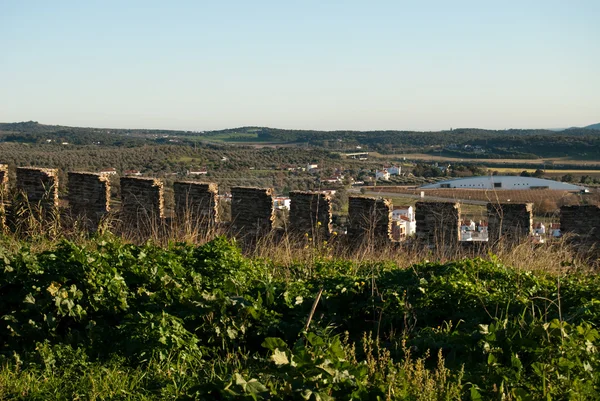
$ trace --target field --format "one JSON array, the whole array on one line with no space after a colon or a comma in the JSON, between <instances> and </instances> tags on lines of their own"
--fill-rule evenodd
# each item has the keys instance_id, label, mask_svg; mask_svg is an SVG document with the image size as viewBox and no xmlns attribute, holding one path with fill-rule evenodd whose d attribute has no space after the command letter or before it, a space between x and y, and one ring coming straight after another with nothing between
<instances>
[{"instance_id":1,"label":"field","mask_svg":"<svg viewBox=\"0 0 600 401\"><path fill-rule=\"evenodd\" d=\"M369 156L387 159L401 160L405 159L409 160L432 161L440 161L457 163L462 162L469 162L496 165L499 164L522 165L534 165L539 166L555 164L564 165L591 166L600 167L600 161L594 160L581 160L570 158L566 158L557 157L553 158L527 159L501 159L480 157L474 158L461 158L441 156L433 154L421 153L393 154L383 154L375 152L369 152Z\"/></svg>"},{"instance_id":2,"label":"field","mask_svg":"<svg viewBox=\"0 0 600 401\"><path fill-rule=\"evenodd\" d=\"M406 187L369 187L368 191L373 192L378 192L419 195L422 191L426 197L436 197L460 201L461 200L471 200L487 202L540 202L544 200L549 200L556 203L567 200L572 201L576 201L580 199L582 195L566 191L558 190L488 190L466 189L423 189L419 188L415 189L411 189Z\"/></svg>"},{"instance_id":3,"label":"field","mask_svg":"<svg viewBox=\"0 0 600 401\"><path fill-rule=\"evenodd\" d=\"M571 174L576 176L587 175L594 177L600 177L600 170L584 169L544 169L544 175L548 177L558 176L566 174ZM522 171L526 171L530 173L534 173L537 169L533 168L510 168L494 167L489 169L501 173L521 173Z\"/></svg>"},{"instance_id":4,"label":"field","mask_svg":"<svg viewBox=\"0 0 600 401\"><path fill-rule=\"evenodd\" d=\"M0 399L247 400L472 400L598 399L599 393L600 301L600 276L587 273L580 260L565 247L537 249L526 243L510 249L494 249L483 259L458 253L450 254L372 252L359 258L336 258L329 244L309 242L292 255L244 255L235 244L221 236L203 245L173 244L166 246L128 244L109 234L86 240L63 240L35 247L4 237L0 273L0 314L4 322L0 327ZM501 262L505 256L518 263L517 269ZM266 244L268 251L281 252L281 248Z\"/></svg>"}]
</instances>

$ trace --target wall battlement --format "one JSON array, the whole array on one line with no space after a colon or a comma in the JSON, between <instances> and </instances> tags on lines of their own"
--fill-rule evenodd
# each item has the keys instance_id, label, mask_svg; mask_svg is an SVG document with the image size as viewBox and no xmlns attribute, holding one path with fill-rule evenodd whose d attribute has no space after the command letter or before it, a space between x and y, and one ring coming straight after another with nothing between
<instances>
[{"instance_id":1,"label":"wall battlement","mask_svg":"<svg viewBox=\"0 0 600 401\"><path fill-rule=\"evenodd\" d=\"M18 167L16 174L16 187L18 192L22 194L32 207L38 205L48 211L53 208L57 208L59 204L58 186L59 182L58 177L58 169L46 168L24 167Z\"/></svg>"},{"instance_id":2,"label":"wall battlement","mask_svg":"<svg viewBox=\"0 0 600 401\"><path fill-rule=\"evenodd\" d=\"M103 174L86 172L68 172L68 200L72 215L76 218L84 218L91 228L97 227L100 221L110 210L110 203L111 197L109 176Z\"/></svg>"},{"instance_id":3,"label":"wall battlement","mask_svg":"<svg viewBox=\"0 0 600 401\"><path fill-rule=\"evenodd\" d=\"M265 235L271 232L275 218L274 211L273 190L269 188L241 187L231 187L232 200L231 203L232 228L243 238L250 238Z\"/></svg>"},{"instance_id":4,"label":"wall battlement","mask_svg":"<svg viewBox=\"0 0 600 401\"><path fill-rule=\"evenodd\" d=\"M121 199L122 205L121 207L122 219L126 224L130 224L134 222L147 224L153 221L158 221L164 217L164 198L163 181L159 179L136 177L120 177L121 193Z\"/></svg>"},{"instance_id":5,"label":"wall battlement","mask_svg":"<svg viewBox=\"0 0 600 401\"><path fill-rule=\"evenodd\" d=\"M163 229L165 225L164 184L161 179L141 177L121 177L120 210L118 215L127 229L147 233L152 224ZM272 232L274 227L274 196L272 188L232 187L230 233L242 239L256 239ZM350 241L383 244L392 243L392 202L387 199L354 196L349 198L347 237ZM69 172L67 186L69 211L72 216L87 219L90 228L96 228L101 218L111 211L111 189L109 175L85 172ZM461 207L459 203L447 202L417 202L415 208L417 240L428 245L453 246L460 242ZM211 224L219 222L218 184L192 181L178 181L173 184L174 203L174 220L179 223L193 221ZM327 237L332 233L332 205L330 196L318 192L292 191L288 223L285 227L289 232ZM532 233L533 209L531 203L488 203L487 207L489 244L501 241L517 242ZM49 168L19 167L17 171L16 188L21 200L17 206L22 206L24 200L31 207L40 207L46 212L59 209L58 170ZM573 234L573 240L594 244L600 242L600 206L562 206L561 211L561 231L566 234ZM0 163L0 192L2 196L2 210L8 199L8 166Z\"/></svg>"},{"instance_id":6,"label":"wall battlement","mask_svg":"<svg viewBox=\"0 0 600 401\"><path fill-rule=\"evenodd\" d=\"M600 207L591 205L587 205L585 206L563 206L560 210L560 221L561 231L565 234L571 234L576 237L573 239L588 242L600 242Z\"/></svg>"},{"instance_id":7,"label":"wall battlement","mask_svg":"<svg viewBox=\"0 0 600 401\"><path fill-rule=\"evenodd\" d=\"M416 234L417 240L428 245L438 245L442 244L449 245L458 245L460 232L461 209L459 203L445 202L417 202L415 206Z\"/></svg>"},{"instance_id":8,"label":"wall battlement","mask_svg":"<svg viewBox=\"0 0 600 401\"><path fill-rule=\"evenodd\" d=\"M175 205L175 217L180 222L188 220L196 224L207 225L216 223L219 219L218 206L218 186L214 183L206 183L191 181L176 181L173 186Z\"/></svg>"},{"instance_id":9,"label":"wall battlement","mask_svg":"<svg viewBox=\"0 0 600 401\"><path fill-rule=\"evenodd\" d=\"M289 230L301 234L318 235L322 238L326 238L330 235L332 228L332 211L331 196L321 193L298 191L291 191L290 196L291 204L289 218Z\"/></svg>"},{"instance_id":10,"label":"wall battlement","mask_svg":"<svg viewBox=\"0 0 600 401\"><path fill-rule=\"evenodd\" d=\"M502 240L512 242L517 242L521 239L530 235L532 231L533 217L533 203L517 203L513 204L495 203L487 203L489 241L493 243Z\"/></svg>"},{"instance_id":11,"label":"wall battlement","mask_svg":"<svg viewBox=\"0 0 600 401\"><path fill-rule=\"evenodd\" d=\"M349 204L348 228L347 232L348 236L351 241L358 241L373 240L374 243L391 242L392 218L391 219L392 207L391 200L366 197L349 197Z\"/></svg>"}]
</instances>

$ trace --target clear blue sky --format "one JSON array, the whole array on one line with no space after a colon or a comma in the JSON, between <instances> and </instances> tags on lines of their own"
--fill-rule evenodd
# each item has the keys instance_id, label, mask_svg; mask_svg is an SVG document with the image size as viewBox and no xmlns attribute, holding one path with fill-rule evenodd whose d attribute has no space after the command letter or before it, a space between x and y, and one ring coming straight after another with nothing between
<instances>
[{"instance_id":1,"label":"clear blue sky","mask_svg":"<svg viewBox=\"0 0 600 401\"><path fill-rule=\"evenodd\" d=\"M0 122L35 120L41 123L81 126L207 130L249 125L310 129L399 129L432 130L461 127L504 128L563 127L600 122L600 1L528 0L512 1L206 1L50 1L0 0Z\"/></svg>"}]
</instances>

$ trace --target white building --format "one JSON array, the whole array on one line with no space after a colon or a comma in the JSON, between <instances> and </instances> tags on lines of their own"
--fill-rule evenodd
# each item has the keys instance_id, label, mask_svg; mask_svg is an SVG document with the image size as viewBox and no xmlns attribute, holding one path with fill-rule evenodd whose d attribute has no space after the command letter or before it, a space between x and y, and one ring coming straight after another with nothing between
<instances>
[{"instance_id":1,"label":"white building","mask_svg":"<svg viewBox=\"0 0 600 401\"><path fill-rule=\"evenodd\" d=\"M201 168L203 169L191 169L187 171L187 175L191 176L194 175L206 175L207 173L207 169L205 168Z\"/></svg>"},{"instance_id":2,"label":"white building","mask_svg":"<svg viewBox=\"0 0 600 401\"><path fill-rule=\"evenodd\" d=\"M390 179L390 174L387 169L382 169L384 170L377 170L376 173L376 179L379 180L384 180L386 181Z\"/></svg>"},{"instance_id":3,"label":"white building","mask_svg":"<svg viewBox=\"0 0 600 401\"><path fill-rule=\"evenodd\" d=\"M546 233L546 228L544 224L540 222L534 225L534 234L541 235L545 235Z\"/></svg>"},{"instance_id":4,"label":"white building","mask_svg":"<svg viewBox=\"0 0 600 401\"><path fill-rule=\"evenodd\" d=\"M309 163L308 165L307 163L306 170L309 171L313 170L318 169L318 164Z\"/></svg>"},{"instance_id":5,"label":"white building","mask_svg":"<svg viewBox=\"0 0 600 401\"><path fill-rule=\"evenodd\" d=\"M401 225L405 225L405 232L408 237L416 233L416 222L415 217L414 210L412 206L393 206L392 215L392 221L397 222Z\"/></svg>"},{"instance_id":6,"label":"white building","mask_svg":"<svg viewBox=\"0 0 600 401\"><path fill-rule=\"evenodd\" d=\"M579 191L584 189L584 187L556 181L531 177L509 176L476 176L474 177L459 178L420 186L424 189L443 188L476 189L493 189L500 190L507 189L511 190L520 189L546 189L572 191Z\"/></svg>"},{"instance_id":7,"label":"white building","mask_svg":"<svg viewBox=\"0 0 600 401\"><path fill-rule=\"evenodd\" d=\"M289 197L275 197L273 200L274 207L275 209L284 210L290 210L291 200Z\"/></svg>"}]
</instances>

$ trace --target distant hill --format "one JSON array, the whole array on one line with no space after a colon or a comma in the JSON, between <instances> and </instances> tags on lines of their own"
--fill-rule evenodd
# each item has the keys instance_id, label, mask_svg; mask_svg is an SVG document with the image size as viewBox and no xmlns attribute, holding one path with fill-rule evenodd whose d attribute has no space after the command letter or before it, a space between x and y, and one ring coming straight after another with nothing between
<instances>
[{"instance_id":1,"label":"distant hill","mask_svg":"<svg viewBox=\"0 0 600 401\"><path fill-rule=\"evenodd\" d=\"M34 121L14 123L0 123L0 142L11 142L37 144L60 144L66 142L72 145L136 146L152 143L166 144L216 146L224 142L235 143L245 146L249 143L272 143L301 144L331 151L342 152L359 148L384 154L433 153L439 156L462 158L532 159L536 158L565 157L589 160L600 160L600 123L583 128L570 128L559 132L546 129L521 129L491 130L472 128L455 128L449 131L352 131L347 130L329 131L282 129L263 127L244 127L213 131L184 131L141 129L115 129L83 127L72 127L40 124Z\"/></svg>"},{"instance_id":2,"label":"distant hill","mask_svg":"<svg viewBox=\"0 0 600 401\"><path fill-rule=\"evenodd\" d=\"M595 123L597 124L593 124L585 127L583 128L588 129L600 130L600 123Z\"/></svg>"}]
</instances>

